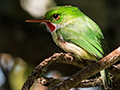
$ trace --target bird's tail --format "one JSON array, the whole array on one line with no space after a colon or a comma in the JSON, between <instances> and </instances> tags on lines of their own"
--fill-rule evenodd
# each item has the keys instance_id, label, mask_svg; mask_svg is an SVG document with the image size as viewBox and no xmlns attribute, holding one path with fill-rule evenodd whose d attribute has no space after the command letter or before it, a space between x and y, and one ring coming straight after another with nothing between
<instances>
[{"instance_id":1,"label":"bird's tail","mask_svg":"<svg viewBox=\"0 0 120 90\"><path fill-rule=\"evenodd\" d=\"M103 83L105 90L111 90L112 89L112 85L111 81L110 76L108 73L108 70L107 69L103 69L105 70L100 71L101 76L103 81Z\"/></svg>"}]
</instances>

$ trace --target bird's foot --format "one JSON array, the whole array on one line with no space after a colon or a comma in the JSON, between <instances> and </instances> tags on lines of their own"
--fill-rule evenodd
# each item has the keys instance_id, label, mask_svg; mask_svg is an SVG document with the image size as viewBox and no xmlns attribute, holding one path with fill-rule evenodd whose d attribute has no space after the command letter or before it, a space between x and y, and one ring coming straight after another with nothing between
<instances>
[{"instance_id":1,"label":"bird's foot","mask_svg":"<svg viewBox=\"0 0 120 90\"><path fill-rule=\"evenodd\" d=\"M73 59L72 53L68 53L65 55L65 59L68 59L68 57L71 61L72 63Z\"/></svg>"}]
</instances>

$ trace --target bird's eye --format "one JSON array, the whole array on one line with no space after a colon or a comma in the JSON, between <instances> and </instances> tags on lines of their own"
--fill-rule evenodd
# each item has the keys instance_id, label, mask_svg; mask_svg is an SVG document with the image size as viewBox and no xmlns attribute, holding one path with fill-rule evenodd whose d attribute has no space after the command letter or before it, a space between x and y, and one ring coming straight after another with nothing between
<instances>
[{"instance_id":1,"label":"bird's eye","mask_svg":"<svg viewBox=\"0 0 120 90\"><path fill-rule=\"evenodd\" d=\"M57 14L53 14L52 17L54 20L57 20L61 17Z\"/></svg>"}]
</instances>

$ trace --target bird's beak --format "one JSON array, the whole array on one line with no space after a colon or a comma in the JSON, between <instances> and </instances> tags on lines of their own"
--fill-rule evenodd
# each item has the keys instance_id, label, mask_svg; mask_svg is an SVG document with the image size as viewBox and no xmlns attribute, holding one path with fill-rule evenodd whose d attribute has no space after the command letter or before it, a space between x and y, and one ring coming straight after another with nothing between
<instances>
[{"instance_id":1,"label":"bird's beak","mask_svg":"<svg viewBox=\"0 0 120 90\"><path fill-rule=\"evenodd\" d=\"M49 20L43 19L37 19L33 20L27 20L24 22L51 22Z\"/></svg>"}]
</instances>

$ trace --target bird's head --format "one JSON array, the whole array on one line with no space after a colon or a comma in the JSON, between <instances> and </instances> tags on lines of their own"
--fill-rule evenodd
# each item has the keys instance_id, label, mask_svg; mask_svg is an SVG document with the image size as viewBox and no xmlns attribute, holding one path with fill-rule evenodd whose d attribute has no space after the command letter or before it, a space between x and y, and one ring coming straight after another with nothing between
<instances>
[{"instance_id":1,"label":"bird's head","mask_svg":"<svg viewBox=\"0 0 120 90\"><path fill-rule=\"evenodd\" d=\"M41 22L45 23L48 28L49 29L51 33L56 30L57 30L62 27L64 26L72 20L76 18L80 15L80 11L77 7L69 6L58 6L56 7L55 7L51 9L44 15L42 19L30 20L26 20L26 22Z\"/></svg>"}]
</instances>

